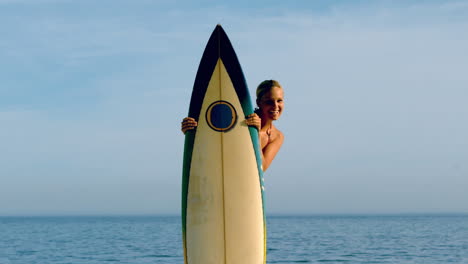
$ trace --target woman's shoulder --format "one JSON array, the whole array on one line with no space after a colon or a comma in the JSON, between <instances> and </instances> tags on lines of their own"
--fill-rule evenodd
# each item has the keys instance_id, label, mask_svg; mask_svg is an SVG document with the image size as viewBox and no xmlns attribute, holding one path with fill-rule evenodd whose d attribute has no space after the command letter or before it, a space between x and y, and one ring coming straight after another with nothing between
<instances>
[{"instance_id":1,"label":"woman's shoulder","mask_svg":"<svg viewBox=\"0 0 468 264\"><path fill-rule=\"evenodd\" d=\"M284 139L284 135L280 130L275 127L274 128L274 133L275 135L273 140L271 141L278 141L282 143Z\"/></svg>"}]
</instances>

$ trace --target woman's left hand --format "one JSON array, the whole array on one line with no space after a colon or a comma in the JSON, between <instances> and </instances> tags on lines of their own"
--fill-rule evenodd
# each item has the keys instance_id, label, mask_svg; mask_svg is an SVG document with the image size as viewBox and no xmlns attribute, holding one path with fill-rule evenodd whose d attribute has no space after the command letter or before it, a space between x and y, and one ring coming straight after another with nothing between
<instances>
[{"instance_id":1,"label":"woman's left hand","mask_svg":"<svg viewBox=\"0 0 468 264\"><path fill-rule=\"evenodd\" d=\"M261 118L255 113L248 115L246 120L246 124L249 126L253 126L256 127L260 132L261 126Z\"/></svg>"}]
</instances>

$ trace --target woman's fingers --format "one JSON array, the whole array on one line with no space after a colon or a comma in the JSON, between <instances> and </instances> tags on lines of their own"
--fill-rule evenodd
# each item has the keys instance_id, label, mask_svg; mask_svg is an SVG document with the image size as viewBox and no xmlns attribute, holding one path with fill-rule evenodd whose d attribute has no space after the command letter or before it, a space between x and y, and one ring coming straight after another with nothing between
<instances>
[{"instance_id":1,"label":"woman's fingers","mask_svg":"<svg viewBox=\"0 0 468 264\"><path fill-rule=\"evenodd\" d=\"M196 128L198 125L197 121L193 118L189 117L185 117L181 123L181 129L184 134L189 130ZM249 126L253 126L260 130L261 126L261 119L257 114L253 113L253 114L248 115L246 119L246 124Z\"/></svg>"},{"instance_id":2,"label":"woman's fingers","mask_svg":"<svg viewBox=\"0 0 468 264\"><path fill-rule=\"evenodd\" d=\"M185 117L187 118L184 118L181 124L181 129L184 134L185 134L186 131L189 130L193 129L198 125L194 118L189 117Z\"/></svg>"},{"instance_id":3,"label":"woman's fingers","mask_svg":"<svg viewBox=\"0 0 468 264\"><path fill-rule=\"evenodd\" d=\"M259 131L261 127L261 120L259 116L257 114L253 113L253 114L248 115L246 120L246 124L249 126L255 126Z\"/></svg>"}]
</instances>

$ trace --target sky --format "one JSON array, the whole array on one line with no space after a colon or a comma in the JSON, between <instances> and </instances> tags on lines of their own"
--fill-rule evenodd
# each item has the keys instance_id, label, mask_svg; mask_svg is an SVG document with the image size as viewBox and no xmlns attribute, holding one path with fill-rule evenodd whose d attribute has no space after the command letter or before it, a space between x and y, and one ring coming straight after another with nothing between
<instances>
[{"instance_id":1,"label":"sky","mask_svg":"<svg viewBox=\"0 0 468 264\"><path fill-rule=\"evenodd\" d=\"M265 175L265 201L267 214L337 214L468 213L468 1L451 0L445 1L243 1L193 1L53 0L0 0L0 215L33 215L180 214L183 145L184 137L180 130L180 122L187 114L194 79L202 53L212 31L219 22L225 29L236 51L252 95L257 85L265 79L276 79L283 85L285 94L284 114L275 124L285 135L284 145Z\"/></svg>"}]
</instances>

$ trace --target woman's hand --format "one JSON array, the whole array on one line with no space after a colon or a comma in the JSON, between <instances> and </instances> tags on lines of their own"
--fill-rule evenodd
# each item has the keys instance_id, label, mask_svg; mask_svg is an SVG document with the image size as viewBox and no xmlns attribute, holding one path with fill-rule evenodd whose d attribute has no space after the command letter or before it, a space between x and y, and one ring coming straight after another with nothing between
<instances>
[{"instance_id":1,"label":"woman's hand","mask_svg":"<svg viewBox=\"0 0 468 264\"><path fill-rule=\"evenodd\" d=\"M259 132L261 128L261 118L255 113L254 113L247 116L246 123L248 126L252 126L258 129Z\"/></svg>"},{"instance_id":2,"label":"woman's hand","mask_svg":"<svg viewBox=\"0 0 468 264\"><path fill-rule=\"evenodd\" d=\"M195 129L194 128L198 125L197 121L193 118L189 117L185 117L181 123L181 129L184 134L189 130Z\"/></svg>"}]
</instances>

